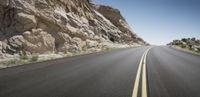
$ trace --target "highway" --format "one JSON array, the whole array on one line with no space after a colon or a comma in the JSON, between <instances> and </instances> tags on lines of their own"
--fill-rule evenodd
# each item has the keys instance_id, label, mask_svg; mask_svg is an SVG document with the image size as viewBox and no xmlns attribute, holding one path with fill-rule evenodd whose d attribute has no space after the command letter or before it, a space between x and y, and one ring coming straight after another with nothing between
<instances>
[{"instance_id":1,"label":"highway","mask_svg":"<svg viewBox=\"0 0 200 97\"><path fill-rule=\"evenodd\" d=\"M148 75L149 91L150 97L200 97L200 56L191 54L176 50L168 48L169 47L156 47L152 49L151 50L147 58L148 65L147 66L148 70Z\"/></svg>"},{"instance_id":2,"label":"highway","mask_svg":"<svg viewBox=\"0 0 200 97\"><path fill-rule=\"evenodd\" d=\"M111 51L106 52L102 52L90 54L71 57L53 60L49 61L18 66L0 70L0 97L200 97L200 56L184 52L164 46L155 46L153 47L144 47L130 48Z\"/></svg>"}]
</instances>

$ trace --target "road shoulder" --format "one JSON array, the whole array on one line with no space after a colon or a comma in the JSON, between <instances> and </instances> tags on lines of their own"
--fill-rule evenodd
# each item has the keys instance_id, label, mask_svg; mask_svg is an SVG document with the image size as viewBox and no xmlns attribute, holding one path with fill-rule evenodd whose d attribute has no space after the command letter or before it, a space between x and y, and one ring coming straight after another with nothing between
<instances>
[{"instance_id":1,"label":"road shoulder","mask_svg":"<svg viewBox=\"0 0 200 97\"><path fill-rule=\"evenodd\" d=\"M178 46L167 46L169 47L173 49L174 49L184 52L196 55L199 55L200 57L200 53L195 52L187 49L182 48Z\"/></svg>"}]
</instances>

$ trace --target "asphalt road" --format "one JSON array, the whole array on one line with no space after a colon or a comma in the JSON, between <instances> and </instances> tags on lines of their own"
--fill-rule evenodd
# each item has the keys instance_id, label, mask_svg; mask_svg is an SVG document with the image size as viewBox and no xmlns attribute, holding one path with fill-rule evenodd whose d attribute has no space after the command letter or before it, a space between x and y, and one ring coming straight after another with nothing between
<instances>
[{"instance_id":1,"label":"asphalt road","mask_svg":"<svg viewBox=\"0 0 200 97\"><path fill-rule=\"evenodd\" d=\"M147 60L147 61L148 81L150 97L200 97L200 56L187 53L177 50L166 47L156 47L152 48L148 55Z\"/></svg>"},{"instance_id":2,"label":"asphalt road","mask_svg":"<svg viewBox=\"0 0 200 97\"><path fill-rule=\"evenodd\" d=\"M144 53L149 47L140 47L138 48L132 48L112 51L110 52L103 52L60 59L44 62L14 67L0 70L0 97L133 97L133 88L135 87L136 77L141 59ZM150 49L146 57L146 67L147 85L148 97L200 97L200 56L194 55L173 49L162 46L154 47ZM138 93L137 97L141 97L143 83L142 82L142 74L140 74L139 84L138 89Z\"/></svg>"}]
</instances>

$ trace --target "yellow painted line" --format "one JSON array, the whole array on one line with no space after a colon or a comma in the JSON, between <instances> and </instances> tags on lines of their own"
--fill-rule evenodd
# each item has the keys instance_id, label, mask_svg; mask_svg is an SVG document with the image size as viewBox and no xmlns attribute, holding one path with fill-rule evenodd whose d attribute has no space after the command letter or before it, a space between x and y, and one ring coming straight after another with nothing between
<instances>
[{"instance_id":1,"label":"yellow painted line","mask_svg":"<svg viewBox=\"0 0 200 97\"><path fill-rule=\"evenodd\" d=\"M146 65L143 64L146 64L146 58L148 51L152 48L150 48L146 50L143 54L141 58L137 72L135 81L133 90L132 97L138 97L138 92L140 77L141 73L141 69L143 72L143 74L142 77L143 75L142 80L142 97L147 97L147 89L146 74ZM143 67L142 69L142 65L144 65Z\"/></svg>"},{"instance_id":2,"label":"yellow painted line","mask_svg":"<svg viewBox=\"0 0 200 97\"><path fill-rule=\"evenodd\" d=\"M143 61L143 68L142 81L142 97L148 97L147 88L147 69L146 71L147 68L146 63L147 59L147 55L149 51L151 48L149 48L146 53Z\"/></svg>"},{"instance_id":3,"label":"yellow painted line","mask_svg":"<svg viewBox=\"0 0 200 97\"><path fill-rule=\"evenodd\" d=\"M141 71L142 65L143 63L143 59L145 55L146 51L145 50L144 54L143 54L139 64L138 71L137 72L135 81L133 91L132 97L137 97L138 92L139 82Z\"/></svg>"}]
</instances>

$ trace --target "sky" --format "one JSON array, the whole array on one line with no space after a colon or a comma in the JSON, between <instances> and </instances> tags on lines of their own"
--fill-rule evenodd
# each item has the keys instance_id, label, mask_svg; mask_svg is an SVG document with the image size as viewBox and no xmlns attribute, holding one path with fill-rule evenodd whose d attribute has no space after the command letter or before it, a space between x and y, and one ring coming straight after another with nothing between
<instances>
[{"instance_id":1,"label":"sky","mask_svg":"<svg viewBox=\"0 0 200 97\"><path fill-rule=\"evenodd\" d=\"M111 6L120 10L122 15L124 16L126 20L134 31L136 33L146 41L151 44L156 45L164 45L170 42L175 39L187 38L194 37L200 39L200 0L93 0L94 3L98 4L102 4Z\"/></svg>"}]
</instances>

